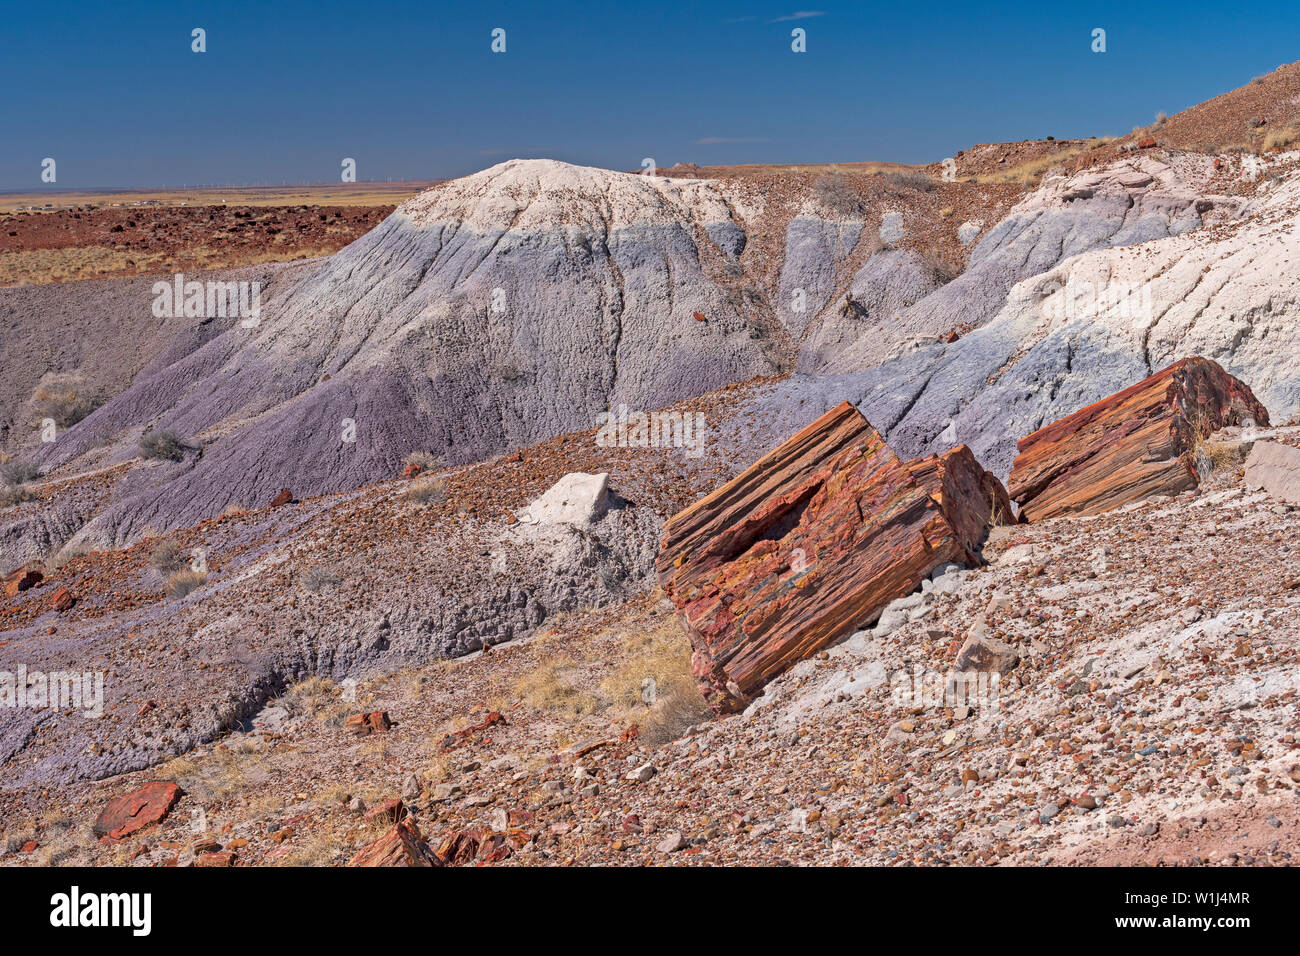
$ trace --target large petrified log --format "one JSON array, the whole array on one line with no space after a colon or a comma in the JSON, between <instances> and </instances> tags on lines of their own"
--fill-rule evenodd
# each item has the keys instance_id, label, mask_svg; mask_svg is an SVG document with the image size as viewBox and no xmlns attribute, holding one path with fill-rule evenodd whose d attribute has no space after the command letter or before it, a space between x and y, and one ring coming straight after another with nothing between
<instances>
[{"instance_id":1,"label":"large petrified log","mask_svg":"<svg viewBox=\"0 0 1300 956\"><path fill-rule=\"evenodd\" d=\"M707 699L718 713L737 709L776 674L875 619L888 602L912 592L935 567L948 562L974 564L989 525L1010 520L1010 505L998 482L981 468L964 445L942 456L904 464L858 411L847 401L823 416L729 482L674 516L666 525L657 566L660 583L685 618L694 646L692 666Z\"/></svg>"},{"instance_id":2,"label":"large petrified log","mask_svg":"<svg viewBox=\"0 0 1300 956\"><path fill-rule=\"evenodd\" d=\"M1260 425L1268 425L1268 414L1246 385L1211 360L1195 357L1185 359L1126 389L1048 425L1021 439L1008 483L1010 498L1020 504L1022 520L1035 521L1065 514L1086 515L1097 514L1155 494L1174 494L1198 485L1195 446L1217 429L1251 420Z\"/></svg>"}]
</instances>

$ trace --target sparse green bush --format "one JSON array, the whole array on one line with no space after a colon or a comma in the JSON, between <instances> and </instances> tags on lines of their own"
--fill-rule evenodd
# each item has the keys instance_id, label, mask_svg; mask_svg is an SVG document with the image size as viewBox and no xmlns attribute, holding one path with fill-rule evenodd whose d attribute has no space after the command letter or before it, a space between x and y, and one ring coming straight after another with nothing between
<instances>
[{"instance_id":1,"label":"sparse green bush","mask_svg":"<svg viewBox=\"0 0 1300 956\"><path fill-rule=\"evenodd\" d=\"M158 430L145 433L139 441L139 448L144 458L180 461L190 448L173 432L166 430Z\"/></svg>"}]
</instances>

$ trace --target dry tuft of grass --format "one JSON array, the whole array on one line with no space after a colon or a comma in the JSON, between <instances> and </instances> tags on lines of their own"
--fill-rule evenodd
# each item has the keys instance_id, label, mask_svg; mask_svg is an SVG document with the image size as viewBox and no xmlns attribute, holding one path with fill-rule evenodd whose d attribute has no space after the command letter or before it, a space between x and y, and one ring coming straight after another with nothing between
<instances>
[{"instance_id":1,"label":"dry tuft of grass","mask_svg":"<svg viewBox=\"0 0 1300 956\"><path fill-rule=\"evenodd\" d=\"M97 403L88 392L84 379L79 374L50 372L44 375L34 391L30 401L34 426L39 428L48 418L59 428L68 428L80 421L93 411Z\"/></svg>"},{"instance_id":2,"label":"dry tuft of grass","mask_svg":"<svg viewBox=\"0 0 1300 956\"><path fill-rule=\"evenodd\" d=\"M638 724L642 741L653 747L678 738L687 728L708 718L710 712L690 668L691 646L676 616L669 616L658 626L648 631L631 635L624 642L625 657L617 663L602 683L602 691L607 694L626 722Z\"/></svg>"},{"instance_id":3,"label":"dry tuft of grass","mask_svg":"<svg viewBox=\"0 0 1300 956\"><path fill-rule=\"evenodd\" d=\"M277 702L292 715L305 714L327 726L340 727L350 714L363 709L365 705L358 693L358 701L344 701L341 688L328 678L313 676L291 685Z\"/></svg>"},{"instance_id":4,"label":"dry tuft of grass","mask_svg":"<svg viewBox=\"0 0 1300 956\"><path fill-rule=\"evenodd\" d=\"M1234 442L1227 442L1205 438L1200 438L1192 449L1192 459L1198 474L1204 479L1218 472L1238 469L1244 461L1243 446Z\"/></svg>"},{"instance_id":5,"label":"dry tuft of grass","mask_svg":"<svg viewBox=\"0 0 1300 956\"><path fill-rule=\"evenodd\" d=\"M1300 140L1300 125L1293 124L1287 126L1271 130L1266 136L1263 143L1264 150L1284 150L1295 146Z\"/></svg>"},{"instance_id":6,"label":"dry tuft of grass","mask_svg":"<svg viewBox=\"0 0 1300 956\"><path fill-rule=\"evenodd\" d=\"M175 600L183 598L201 587L207 582L208 576L206 572L196 571L191 568L185 568L168 574L166 589L167 598Z\"/></svg>"},{"instance_id":7,"label":"dry tuft of grass","mask_svg":"<svg viewBox=\"0 0 1300 956\"><path fill-rule=\"evenodd\" d=\"M169 575L186 567L188 563L180 546L175 540L165 539L158 544L150 555L148 562L150 566L165 575Z\"/></svg>"},{"instance_id":8,"label":"dry tuft of grass","mask_svg":"<svg viewBox=\"0 0 1300 956\"><path fill-rule=\"evenodd\" d=\"M569 716L576 718L589 715L601 709L602 701L576 686L570 676L577 664L570 658L562 657L543 664L519 678L514 687L515 694L526 704L537 710Z\"/></svg>"},{"instance_id":9,"label":"dry tuft of grass","mask_svg":"<svg viewBox=\"0 0 1300 956\"><path fill-rule=\"evenodd\" d=\"M446 484L441 478L416 478L403 494L406 499L418 505L425 506L440 504L446 500Z\"/></svg>"},{"instance_id":10,"label":"dry tuft of grass","mask_svg":"<svg viewBox=\"0 0 1300 956\"><path fill-rule=\"evenodd\" d=\"M1047 155L1042 156L1010 168L972 178L974 182L991 184L1002 183L1018 184L1026 188L1036 188L1046 173L1054 167L1061 165L1085 152L1084 148L1069 148Z\"/></svg>"},{"instance_id":11,"label":"dry tuft of grass","mask_svg":"<svg viewBox=\"0 0 1300 956\"><path fill-rule=\"evenodd\" d=\"M416 451L407 456L405 464L418 467L424 473L444 470L447 466L444 459L440 456L427 451Z\"/></svg>"}]
</instances>

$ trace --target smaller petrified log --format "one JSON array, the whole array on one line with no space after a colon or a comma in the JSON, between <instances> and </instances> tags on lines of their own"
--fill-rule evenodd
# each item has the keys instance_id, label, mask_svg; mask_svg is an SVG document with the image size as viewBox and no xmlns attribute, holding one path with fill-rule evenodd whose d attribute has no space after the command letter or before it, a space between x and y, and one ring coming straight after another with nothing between
<instances>
[{"instance_id":1,"label":"smaller petrified log","mask_svg":"<svg viewBox=\"0 0 1300 956\"><path fill-rule=\"evenodd\" d=\"M1100 513L1155 494L1175 494L1198 485L1194 448L1217 429L1250 421L1267 426L1268 414L1247 386L1209 359L1187 358L1126 389L1048 425L1021 439L1008 483L1010 498L1021 505L1021 520L1036 521L1065 514L1088 515Z\"/></svg>"}]
</instances>

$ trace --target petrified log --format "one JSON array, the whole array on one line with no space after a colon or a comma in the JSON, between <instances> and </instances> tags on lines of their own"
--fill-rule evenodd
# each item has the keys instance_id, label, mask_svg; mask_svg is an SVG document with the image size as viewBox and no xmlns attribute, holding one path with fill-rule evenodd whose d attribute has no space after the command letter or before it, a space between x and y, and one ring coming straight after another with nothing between
<instances>
[{"instance_id":1,"label":"petrified log","mask_svg":"<svg viewBox=\"0 0 1300 956\"><path fill-rule=\"evenodd\" d=\"M694 647L692 667L711 706L719 713L742 707L752 694L783 670L875 619L888 602L912 592L933 568L947 562L975 564L984 533L991 522L1009 520L1009 503L988 484L997 485L963 446L943 456L904 464L858 411L847 401L823 416L729 482L674 516L666 523L657 567L660 584L686 620Z\"/></svg>"},{"instance_id":2,"label":"petrified log","mask_svg":"<svg viewBox=\"0 0 1300 956\"><path fill-rule=\"evenodd\" d=\"M361 848L354 856L348 865L354 867L435 867L444 865L423 839L413 819L407 818L399 822L383 836Z\"/></svg>"},{"instance_id":3,"label":"petrified log","mask_svg":"<svg viewBox=\"0 0 1300 956\"><path fill-rule=\"evenodd\" d=\"M1178 493L1198 485L1194 449L1216 429L1253 420L1257 425L1268 425L1268 414L1246 385L1211 360L1195 357L1185 359L1126 389L1048 425L1021 439L1008 483L1011 499L1021 504L1021 520L1035 521L1065 514L1086 515L1097 514L1152 495Z\"/></svg>"}]
</instances>

